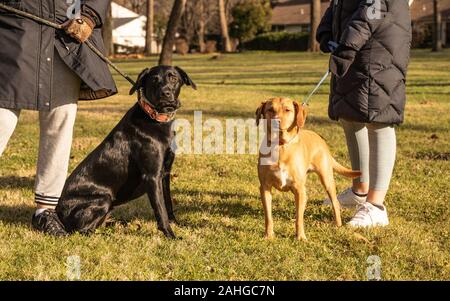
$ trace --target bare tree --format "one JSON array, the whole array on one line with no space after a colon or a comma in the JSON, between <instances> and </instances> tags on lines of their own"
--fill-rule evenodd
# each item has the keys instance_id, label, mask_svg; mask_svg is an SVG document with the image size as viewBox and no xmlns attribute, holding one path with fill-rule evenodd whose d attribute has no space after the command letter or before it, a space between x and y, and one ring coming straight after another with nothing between
<instances>
[{"instance_id":1,"label":"bare tree","mask_svg":"<svg viewBox=\"0 0 450 301\"><path fill-rule=\"evenodd\" d=\"M185 9L180 22L178 32L185 40L190 45L196 36L197 32L197 26L199 22L199 3L201 0L196 1L187 1Z\"/></svg>"},{"instance_id":2,"label":"bare tree","mask_svg":"<svg viewBox=\"0 0 450 301\"><path fill-rule=\"evenodd\" d=\"M175 0L174 3L169 20L163 43L162 51L160 56L159 65L171 65L172 63L173 49L175 41L177 29L182 15L184 11L186 4L186 0Z\"/></svg>"},{"instance_id":3,"label":"bare tree","mask_svg":"<svg viewBox=\"0 0 450 301\"><path fill-rule=\"evenodd\" d=\"M219 8L220 20L222 36L224 47L225 52L231 52L231 44L228 27L228 23L226 13L226 8L224 0L219 0Z\"/></svg>"},{"instance_id":4,"label":"bare tree","mask_svg":"<svg viewBox=\"0 0 450 301\"><path fill-rule=\"evenodd\" d=\"M443 40L442 39L442 17L440 9L439 0L433 0L433 46L432 51L437 52L442 51Z\"/></svg>"},{"instance_id":5,"label":"bare tree","mask_svg":"<svg viewBox=\"0 0 450 301\"><path fill-rule=\"evenodd\" d=\"M317 30L319 25L320 25L321 13L321 0L310 0L311 4L311 21L310 25L311 29L310 32L309 47L309 51L314 52L319 52L320 50L320 46L317 42L316 39Z\"/></svg>"},{"instance_id":6,"label":"bare tree","mask_svg":"<svg viewBox=\"0 0 450 301\"><path fill-rule=\"evenodd\" d=\"M198 28L198 33L199 51L202 53L206 52L206 44L205 40L206 32L206 24L205 9L204 0L199 0L199 9L198 7L199 16L198 23L199 21Z\"/></svg>"},{"instance_id":7,"label":"bare tree","mask_svg":"<svg viewBox=\"0 0 450 301\"><path fill-rule=\"evenodd\" d=\"M105 21L102 27L102 34L105 46L105 51L107 56L110 56L114 54L113 33L113 20L112 16L111 3L109 6Z\"/></svg>"},{"instance_id":8,"label":"bare tree","mask_svg":"<svg viewBox=\"0 0 450 301\"><path fill-rule=\"evenodd\" d=\"M154 24L154 0L147 0L147 12L146 33L146 40L144 53L146 56L150 56L153 52L152 46L153 44Z\"/></svg>"}]
</instances>

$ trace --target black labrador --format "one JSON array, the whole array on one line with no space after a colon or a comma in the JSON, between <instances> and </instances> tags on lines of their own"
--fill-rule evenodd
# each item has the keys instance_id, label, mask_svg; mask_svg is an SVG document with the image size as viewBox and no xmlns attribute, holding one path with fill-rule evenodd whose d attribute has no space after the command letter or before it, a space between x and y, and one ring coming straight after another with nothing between
<instances>
[{"instance_id":1,"label":"black labrador","mask_svg":"<svg viewBox=\"0 0 450 301\"><path fill-rule=\"evenodd\" d=\"M111 210L116 206L123 204L147 194L155 215L159 229L169 238L176 238L170 224L175 221L170 190L170 174L175 155L170 147L174 134L171 128L173 113L180 107L179 94L183 85L189 85L196 90L196 85L180 67L159 66L150 69L146 69L139 75L136 85L131 89L130 96L138 90L139 98L138 103L131 108L119 123L106 138L72 173L67 180L57 207L56 211L67 232L91 233L102 224Z\"/></svg>"}]
</instances>

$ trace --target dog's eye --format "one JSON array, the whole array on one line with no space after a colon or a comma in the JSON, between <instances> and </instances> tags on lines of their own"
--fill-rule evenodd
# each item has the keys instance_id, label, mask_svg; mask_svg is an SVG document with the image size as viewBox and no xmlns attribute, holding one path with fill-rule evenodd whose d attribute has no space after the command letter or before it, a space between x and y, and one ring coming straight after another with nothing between
<instances>
[{"instance_id":1,"label":"dog's eye","mask_svg":"<svg viewBox=\"0 0 450 301\"><path fill-rule=\"evenodd\" d=\"M286 107L285 112L291 112L292 110L288 108L287 109Z\"/></svg>"},{"instance_id":2,"label":"dog's eye","mask_svg":"<svg viewBox=\"0 0 450 301\"><path fill-rule=\"evenodd\" d=\"M178 78L175 76L170 76L169 79L172 84L174 84L178 83Z\"/></svg>"}]
</instances>

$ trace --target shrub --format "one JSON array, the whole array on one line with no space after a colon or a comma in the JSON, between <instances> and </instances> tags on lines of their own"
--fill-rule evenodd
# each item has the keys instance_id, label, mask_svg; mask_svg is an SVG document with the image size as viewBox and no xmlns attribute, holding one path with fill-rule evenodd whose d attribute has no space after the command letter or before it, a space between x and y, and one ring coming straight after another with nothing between
<instances>
[{"instance_id":1,"label":"shrub","mask_svg":"<svg viewBox=\"0 0 450 301\"><path fill-rule=\"evenodd\" d=\"M251 41L244 43L243 48L249 50L261 50L284 51L305 51L308 49L309 33L300 33L278 32L268 33L259 35Z\"/></svg>"},{"instance_id":2,"label":"shrub","mask_svg":"<svg viewBox=\"0 0 450 301\"><path fill-rule=\"evenodd\" d=\"M250 1L243 1L234 6L231 12L234 21L230 25L230 35L234 38L238 39L241 43L254 39L257 34L269 31L270 29L270 21L272 13L270 2L266 0L262 1L258 0L254 0Z\"/></svg>"},{"instance_id":3,"label":"shrub","mask_svg":"<svg viewBox=\"0 0 450 301\"><path fill-rule=\"evenodd\" d=\"M430 24L425 24L417 23L419 24L414 24L413 26L412 37L413 35L412 46L414 48L422 48L431 47L432 41L432 29Z\"/></svg>"}]
</instances>

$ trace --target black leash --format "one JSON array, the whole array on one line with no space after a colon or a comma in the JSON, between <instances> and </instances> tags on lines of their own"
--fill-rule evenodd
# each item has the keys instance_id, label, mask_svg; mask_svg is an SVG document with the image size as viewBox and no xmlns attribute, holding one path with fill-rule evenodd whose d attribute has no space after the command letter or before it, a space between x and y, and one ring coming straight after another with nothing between
<instances>
[{"instance_id":1,"label":"black leash","mask_svg":"<svg viewBox=\"0 0 450 301\"><path fill-rule=\"evenodd\" d=\"M29 13L14 8L0 3L0 9L34 21L41 24L51 27L58 30L64 30L64 27L61 25L39 17ZM84 42L93 52L110 66L123 77L134 86L136 84L134 80L127 74L119 69L113 62L100 51L88 40Z\"/></svg>"}]
</instances>

